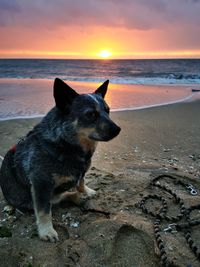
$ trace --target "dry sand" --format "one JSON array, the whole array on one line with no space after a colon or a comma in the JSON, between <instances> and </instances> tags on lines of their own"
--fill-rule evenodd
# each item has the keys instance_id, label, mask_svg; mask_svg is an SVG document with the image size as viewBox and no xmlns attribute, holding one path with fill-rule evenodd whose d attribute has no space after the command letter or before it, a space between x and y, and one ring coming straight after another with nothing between
<instances>
[{"instance_id":1,"label":"dry sand","mask_svg":"<svg viewBox=\"0 0 200 267\"><path fill-rule=\"evenodd\" d=\"M186 206L199 203L200 197L200 101L178 104L136 111L116 112L110 114L123 130L117 138L107 143L99 143L93 161L91 170L87 175L88 184L99 193L91 200L84 199L84 205L94 210L83 212L79 207L71 205L55 209L53 213L54 223L62 223L61 227L55 226L60 236L60 242L56 244L41 242L36 235L34 216L29 214L21 215L17 213L11 216L1 212L1 225L9 227L12 237L0 238L0 266L51 266L112 267L116 266L123 267L153 267L161 266L158 248L155 241L153 229L153 218L148 215L144 215L135 205L147 194L151 191L148 186L151 179L151 173L166 172L180 173L184 176L188 176L188 180L194 184L198 191L198 196L191 196L186 188L177 188L176 192L184 199ZM186 243L182 233L171 234L167 233L163 237L169 258L173 260L177 266L191 266L196 267L200 265ZM13 120L0 122L0 154L3 155L16 140L27 133L40 119L30 119L26 120ZM199 227L195 226L193 238L200 249L200 234ZM104 213L94 212L95 208L111 213L108 219ZM5 205L2 195L1 197L1 211ZM177 212L171 203L171 212ZM193 216L199 216L198 210ZM187 178L183 178L186 183ZM62 225L67 225L66 229Z\"/></svg>"}]
</instances>

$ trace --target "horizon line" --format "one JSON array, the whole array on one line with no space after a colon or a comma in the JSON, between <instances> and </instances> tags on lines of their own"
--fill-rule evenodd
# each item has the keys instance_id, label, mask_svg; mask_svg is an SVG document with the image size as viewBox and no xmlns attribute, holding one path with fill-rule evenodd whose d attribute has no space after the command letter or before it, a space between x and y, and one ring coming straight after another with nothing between
<instances>
[{"instance_id":1,"label":"horizon line","mask_svg":"<svg viewBox=\"0 0 200 267\"><path fill-rule=\"evenodd\" d=\"M21 57L17 58L13 57L14 58L9 57L1 58L0 56L0 60L96 60L103 61L120 60L187 60L185 59L199 60L200 58L200 57L172 57L154 58L53 58L31 57L27 57L25 58Z\"/></svg>"}]
</instances>

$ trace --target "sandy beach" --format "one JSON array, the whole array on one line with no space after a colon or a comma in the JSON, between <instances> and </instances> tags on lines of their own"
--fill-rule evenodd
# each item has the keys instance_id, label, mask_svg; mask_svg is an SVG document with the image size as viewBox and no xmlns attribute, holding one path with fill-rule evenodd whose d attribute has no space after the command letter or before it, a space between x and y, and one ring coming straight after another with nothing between
<instances>
[{"instance_id":1,"label":"sandy beach","mask_svg":"<svg viewBox=\"0 0 200 267\"><path fill-rule=\"evenodd\" d=\"M0 205L0 267L200 267L200 26L200 0L148 1L99 1L95 0L57 1L24 1L0 0ZM107 140L114 137L109 141L95 143L95 140ZM41 125L36 125L50 112ZM108 120L108 113L114 123ZM34 210L17 210L29 208ZM102 102L101 95L107 105ZM6 199L14 206L10 206Z\"/></svg>"},{"instance_id":2,"label":"sandy beach","mask_svg":"<svg viewBox=\"0 0 200 267\"><path fill-rule=\"evenodd\" d=\"M56 226L60 236L60 243L52 244L42 242L36 237L34 215L23 215L16 213L12 216L1 212L1 224L5 224L10 230L12 237L0 238L0 255L3 266L114 266L140 267L160 266L160 253L155 241L152 217L144 214L135 206L143 197L149 193L149 184L152 173L173 173L182 175L184 181L191 183L197 188L198 196L191 196L186 189L173 187L188 206L200 203L200 126L199 122L200 112L200 101L182 103L134 111L112 112L111 116L122 128L120 135L115 139L107 143L99 143L93 159L91 171L87 174L88 184L98 192L94 199L85 201L86 205L93 208L84 212L79 207L71 205L64 208L58 208L53 212L54 223L64 224L64 227ZM0 121L0 154L3 156L9 147L13 145L20 137L25 135L40 119L33 119ZM187 244L181 232L175 235L168 233L163 236L169 258L173 260L177 266L186 266L190 264L194 267L200 266ZM196 225L194 238L199 248L200 233ZM99 209L109 213L109 218L102 213L94 212ZM3 210L5 203L1 195L1 210ZM172 206L172 213L178 211Z\"/></svg>"}]
</instances>

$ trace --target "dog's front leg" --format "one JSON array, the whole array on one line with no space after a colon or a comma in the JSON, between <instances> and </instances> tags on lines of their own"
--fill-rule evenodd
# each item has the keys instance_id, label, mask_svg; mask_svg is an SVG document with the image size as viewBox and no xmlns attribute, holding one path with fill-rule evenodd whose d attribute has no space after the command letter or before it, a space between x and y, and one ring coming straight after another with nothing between
<instances>
[{"instance_id":1,"label":"dog's front leg","mask_svg":"<svg viewBox=\"0 0 200 267\"><path fill-rule=\"evenodd\" d=\"M92 189L85 185L85 181L83 177L79 182L79 183L76 187L77 191L81 193L86 193L88 197L93 197L96 193L96 191Z\"/></svg>"},{"instance_id":2,"label":"dog's front leg","mask_svg":"<svg viewBox=\"0 0 200 267\"><path fill-rule=\"evenodd\" d=\"M56 231L54 230L52 222L51 206L50 201L51 196L53 188L52 184L49 183L45 181L40 181L32 182L32 198L33 196L34 209L37 223L38 233L41 239L47 241L55 242L58 241L58 235Z\"/></svg>"}]
</instances>

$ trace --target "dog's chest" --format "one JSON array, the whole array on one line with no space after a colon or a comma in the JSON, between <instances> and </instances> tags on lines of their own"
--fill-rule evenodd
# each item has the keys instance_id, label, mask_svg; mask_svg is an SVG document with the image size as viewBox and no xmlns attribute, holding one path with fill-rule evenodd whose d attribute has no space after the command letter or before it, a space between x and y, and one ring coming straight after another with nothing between
<instances>
[{"instance_id":1,"label":"dog's chest","mask_svg":"<svg viewBox=\"0 0 200 267\"><path fill-rule=\"evenodd\" d=\"M67 187L65 188L70 188L75 187L84 176L90 165L91 161L91 160L89 157L88 159L84 158L85 159L82 158L78 160L77 161L77 157L73 162L71 158L71 160L67 162L65 162L56 167L56 169L54 169L53 175L52 175L54 183L54 188L60 187L60 186L64 185Z\"/></svg>"}]
</instances>

